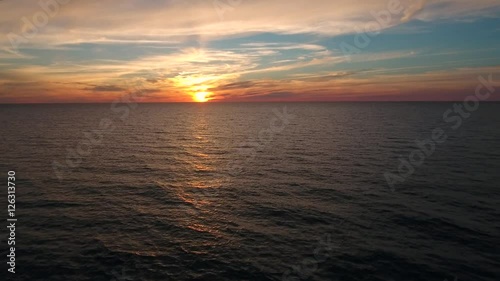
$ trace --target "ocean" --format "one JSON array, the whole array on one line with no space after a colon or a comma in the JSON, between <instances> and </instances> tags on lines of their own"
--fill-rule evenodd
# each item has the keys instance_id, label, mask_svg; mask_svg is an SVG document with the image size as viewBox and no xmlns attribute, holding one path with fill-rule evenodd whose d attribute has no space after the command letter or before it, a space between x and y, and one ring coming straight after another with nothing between
<instances>
[{"instance_id":1,"label":"ocean","mask_svg":"<svg viewBox=\"0 0 500 281\"><path fill-rule=\"evenodd\" d=\"M500 103L482 103L477 110L463 114L452 112L454 103L261 103L87 104L0 105L0 176L5 184L10 170L15 172L16 218L15 275L8 274L8 280L109 280L197 280L314 281L385 280L431 281L458 280L500 280ZM3 226L1 257L8 262L7 229ZM7 210L7 201L2 199L2 209ZM3 193L7 200L6 186Z\"/></svg>"}]
</instances>

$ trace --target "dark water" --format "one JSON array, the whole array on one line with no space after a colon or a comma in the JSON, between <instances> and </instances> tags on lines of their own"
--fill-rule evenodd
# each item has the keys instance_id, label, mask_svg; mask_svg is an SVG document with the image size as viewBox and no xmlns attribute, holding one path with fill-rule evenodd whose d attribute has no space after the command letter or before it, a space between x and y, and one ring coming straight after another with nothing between
<instances>
[{"instance_id":1,"label":"dark water","mask_svg":"<svg viewBox=\"0 0 500 281\"><path fill-rule=\"evenodd\" d=\"M270 103L266 104L141 104L124 116L123 106L111 110L109 105L0 105L1 158L0 171L5 183L8 170L15 170L17 179L17 245L16 275L8 274L9 280L320 280L491 280L500 280L500 103L483 104L455 131L441 116L453 105L449 103ZM415 172L391 192L383 173L397 171L400 157L406 158L415 148L415 141L430 138L432 130L441 127L449 136ZM283 123L272 110L283 111L284 106L295 117ZM5 267L8 234L3 226L1 249Z\"/></svg>"}]
</instances>

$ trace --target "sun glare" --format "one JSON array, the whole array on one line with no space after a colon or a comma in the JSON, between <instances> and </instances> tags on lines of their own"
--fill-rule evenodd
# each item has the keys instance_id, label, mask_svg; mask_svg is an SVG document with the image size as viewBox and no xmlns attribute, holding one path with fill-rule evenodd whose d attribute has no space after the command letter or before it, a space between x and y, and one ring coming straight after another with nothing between
<instances>
[{"instance_id":1,"label":"sun glare","mask_svg":"<svg viewBox=\"0 0 500 281\"><path fill-rule=\"evenodd\" d=\"M208 100L207 96L210 94L207 92L196 92L193 97L196 102L207 102Z\"/></svg>"},{"instance_id":2,"label":"sun glare","mask_svg":"<svg viewBox=\"0 0 500 281\"><path fill-rule=\"evenodd\" d=\"M215 87L218 85L214 82L220 79L220 77L212 75L198 75L181 74L171 79L176 87L187 95L191 96L192 101L201 103L210 101L214 99L214 93L208 90Z\"/></svg>"}]
</instances>

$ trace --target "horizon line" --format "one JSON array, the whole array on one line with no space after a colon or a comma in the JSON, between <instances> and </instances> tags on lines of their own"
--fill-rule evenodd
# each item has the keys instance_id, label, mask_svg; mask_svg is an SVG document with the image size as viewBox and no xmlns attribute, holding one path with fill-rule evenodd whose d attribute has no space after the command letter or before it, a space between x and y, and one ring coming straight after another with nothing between
<instances>
[{"instance_id":1,"label":"horizon line","mask_svg":"<svg viewBox=\"0 0 500 281\"><path fill-rule=\"evenodd\" d=\"M236 101L214 102L193 102L195 101L187 102L118 102L114 101L110 102L46 102L10 103L0 103L0 105L75 105L79 104L86 105L84 104L93 105L102 104L102 105L115 103L122 104L134 103L137 104L224 104L247 103L451 103L464 102L464 100L407 100L409 101L401 100L369 100L365 101ZM500 100L485 100L480 103L499 103Z\"/></svg>"}]
</instances>

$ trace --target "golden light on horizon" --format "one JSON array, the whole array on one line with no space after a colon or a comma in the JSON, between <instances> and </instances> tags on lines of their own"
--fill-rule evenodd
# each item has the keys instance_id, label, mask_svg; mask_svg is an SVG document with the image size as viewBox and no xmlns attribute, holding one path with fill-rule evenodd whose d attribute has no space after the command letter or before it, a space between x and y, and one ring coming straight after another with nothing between
<instances>
[{"instance_id":1,"label":"golden light on horizon","mask_svg":"<svg viewBox=\"0 0 500 281\"><path fill-rule=\"evenodd\" d=\"M184 75L179 75L172 79L175 86L189 95L194 102L201 102L199 103L207 102L213 99L213 92L210 92L209 89L215 87L214 82L219 77L212 75L186 75L182 74Z\"/></svg>"},{"instance_id":2,"label":"golden light on horizon","mask_svg":"<svg viewBox=\"0 0 500 281\"><path fill-rule=\"evenodd\" d=\"M210 94L209 92L196 92L193 96L194 101L199 102L205 102L209 101L209 98L208 98Z\"/></svg>"}]
</instances>

